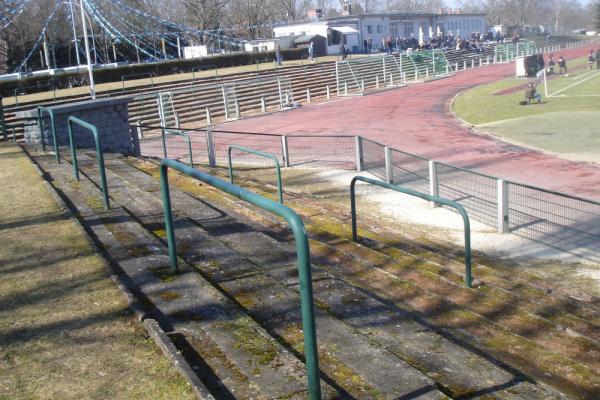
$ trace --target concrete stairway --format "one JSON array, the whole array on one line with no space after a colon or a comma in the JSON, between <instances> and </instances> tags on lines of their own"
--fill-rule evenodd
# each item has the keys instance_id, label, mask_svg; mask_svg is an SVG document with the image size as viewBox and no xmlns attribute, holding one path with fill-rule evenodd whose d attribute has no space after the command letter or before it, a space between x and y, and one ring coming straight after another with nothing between
<instances>
[{"instance_id":1,"label":"concrete stairway","mask_svg":"<svg viewBox=\"0 0 600 400\"><path fill-rule=\"evenodd\" d=\"M289 79L294 96L294 101L307 102L307 90L310 91L311 100L326 97L328 85L330 90L330 95L335 95L335 63L325 63L321 64L309 64L304 67L295 67L288 68L283 71L269 70L264 72L259 76L244 76L245 79L259 79L264 82L260 87L252 85L236 87L236 95L241 115L260 112L263 98L268 111L273 111L279 109L279 97L278 86L275 78L280 77ZM221 121L225 119L225 113L222 95L220 86L205 85L173 93L173 104L182 125L197 127L206 125L206 109L209 108L213 121ZM140 121L145 125L159 125L157 104L155 98L135 100L129 107L130 121L135 122ZM224 80L215 84L226 82L240 82L244 80L238 78L234 79Z\"/></svg>"},{"instance_id":2,"label":"concrete stairway","mask_svg":"<svg viewBox=\"0 0 600 400\"><path fill-rule=\"evenodd\" d=\"M460 283L460 263L435 246L410 239L395 239L360 230L371 239L360 244L349 242L346 210L314 198L286 193L286 203L303 216L312 239L311 244L320 361L325 398L480 398L529 399L567 398L562 393L532 378L538 378L579 398L598 398L598 380L593 334L598 312L588 305L537 289L523 277L514 278L502 270L478 264L475 272L486 284L476 289L465 289ZM179 255L185 265L183 273L173 276L167 267L160 193L154 165L120 157L107 158L107 175L113 208L103 212L94 159L82 152L83 181L73 181L69 164L56 165L48 155L34 155L52 184L67 200L117 270L128 278L149 313L157 316L216 398L301 398L305 396L302 342L294 248L287 230L274 217L249 207L211 188L172 174L171 183ZM550 314L558 316L563 324L580 335L571 336L550 328L557 325ZM243 183L259 193L273 193L273 187L250 181ZM568 353L585 343L590 354ZM558 311L541 315L552 307Z\"/></svg>"}]
</instances>

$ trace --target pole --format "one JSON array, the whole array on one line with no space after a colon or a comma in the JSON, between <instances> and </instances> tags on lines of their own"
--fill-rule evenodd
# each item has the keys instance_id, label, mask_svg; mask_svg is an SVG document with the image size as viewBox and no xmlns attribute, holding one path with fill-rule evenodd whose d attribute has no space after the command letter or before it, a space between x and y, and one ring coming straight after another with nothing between
<instances>
[{"instance_id":1,"label":"pole","mask_svg":"<svg viewBox=\"0 0 600 400\"><path fill-rule=\"evenodd\" d=\"M90 94L93 100L96 100L94 81L91 60L89 44L85 19L84 0L81 0L81 14L83 34L85 46L87 63L89 77L90 87Z\"/></svg>"},{"instance_id":2,"label":"pole","mask_svg":"<svg viewBox=\"0 0 600 400\"><path fill-rule=\"evenodd\" d=\"M75 21L75 17L73 7L73 0L69 0L69 5L72 23L73 36L73 40L75 48L76 58L78 67L81 64L79 52L79 45L78 41L77 36Z\"/></svg>"},{"instance_id":3,"label":"pole","mask_svg":"<svg viewBox=\"0 0 600 400\"><path fill-rule=\"evenodd\" d=\"M137 37L134 36L134 42L136 50L137 64L141 63L140 57L138 44L137 41Z\"/></svg>"},{"instance_id":4,"label":"pole","mask_svg":"<svg viewBox=\"0 0 600 400\"><path fill-rule=\"evenodd\" d=\"M180 38L178 35L177 38L177 42L178 56L181 60L182 57L181 50L180 40Z\"/></svg>"},{"instance_id":5,"label":"pole","mask_svg":"<svg viewBox=\"0 0 600 400\"><path fill-rule=\"evenodd\" d=\"M43 37L43 46L45 62L48 70L50 70L51 69L50 58L47 41L46 35L44 32Z\"/></svg>"},{"instance_id":6,"label":"pole","mask_svg":"<svg viewBox=\"0 0 600 400\"><path fill-rule=\"evenodd\" d=\"M113 41L112 43L113 57L115 63L117 63L117 56L115 42Z\"/></svg>"}]
</instances>

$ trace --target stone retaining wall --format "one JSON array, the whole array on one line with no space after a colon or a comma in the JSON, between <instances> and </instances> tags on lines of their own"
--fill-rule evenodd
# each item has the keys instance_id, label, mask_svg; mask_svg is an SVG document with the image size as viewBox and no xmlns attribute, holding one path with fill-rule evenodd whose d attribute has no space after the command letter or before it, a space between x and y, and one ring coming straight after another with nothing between
<instances>
[{"instance_id":1,"label":"stone retaining wall","mask_svg":"<svg viewBox=\"0 0 600 400\"><path fill-rule=\"evenodd\" d=\"M53 111L56 127L57 143L61 146L69 146L67 120L69 116L75 116L97 127L99 132L101 143L104 151L117 153L139 155L139 147L136 137L132 137L128 120L128 104L132 98L118 98L79 102L46 107ZM77 147L94 149L95 145L92 133L74 124L74 139ZM24 135L27 145L37 148L41 148L41 138L38 124L33 124L25 127ZM48 112L42 114L44 121L44 133L45 143L51 148L53 143L50 118ZM37 109L17 113L17 117L37 117Z\"/></svg>"}]
</instances>

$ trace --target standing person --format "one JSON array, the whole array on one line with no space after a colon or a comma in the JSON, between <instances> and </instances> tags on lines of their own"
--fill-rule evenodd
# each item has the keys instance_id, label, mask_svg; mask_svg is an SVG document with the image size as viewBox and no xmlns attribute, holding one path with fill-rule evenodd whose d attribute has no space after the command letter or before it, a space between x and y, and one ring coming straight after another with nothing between
<instances>
[{"instance_id":1,"label":"standing person","mask_svg":"<svg viewBox=\"0 0 600 400\"><path fill-rule=\"evenodd\" d=\"M600 70L600 47L596 52L596 69L599 70Z\"/></svg>"},{"instance_id":2,"label":"standing person","mask_svg":"<svg viewBox=\"0 0 600 400\"><path fill-rule=\"evenodd\" d=\"M368 43L367 39L365 39L363 40L364 50L367 55L369 52Z\"/></svg>"},{"instance_id":3,"label":"standing person","mask_svg":"<svg viewBox=\"0 0 600 400\"><path fill-rule=\"evenodd\" d=\"M595 61L594 52L592 48L589 52L588 57L588 61L589 69L591 70L593 69L593 65Z\"/></svg>"},{"instance_id":4,"label":"standing person","mask_svg":"<svg viewBox=\"0 0 600 400\"><path fill-rule=\"evenodd\" d=\"M538 71L540 71L544 69L545 65L544 58L542 54L540 53L538 56L537 60L538 64Z\"/></svg>"},{"instance_id":5,"label":"standing person","mask_svg":"<svg viewBox=\"0 0 600 400\"><path fill-rule=\"evenodd\" d=\"M372 39L370 36L368 39L368 54L370 54L372 50Z\"/></svg>"},{"instance_id":6,"label":"standing person","mask_svg":"<svg viewBox=\"0 0 600 400\"><path fill-rule=\"evenodd\" d=\"M276 49L276 62L277 66L281 66L282 64L281 49L279 44L277 44Z\"/></svg>"},{"instance_id":7,"label":"standing person","mask_svg":"<svg viewBox=\"0 0 600 400\"><path fill-rule=\"evenodd\" d=\"M549 74L553 74L554 72L555 63L554 58L552 53L549 57L548 66L549 66L548 71Z\"/></svg>"},{"instance_id":8,"label":"standing person","mask_svg":"<svg viewBox=\"0 0 600 400\"><path fill-rule=\"evenodd\" d=\"M312 63L314 60L314 47L313 42L310 42L308 49L309 57Z\"/></svg>"},{"instance_id":9,"label":"standing person","mask_svg":"<svg viewBox=\"0 0 600 400\"><path fill-rule=\"evenodd\" d=\"M342 56L342 60L346 60L347 55L346 53L346 49L344 45L342 44L340 47L340 52Z\"/></svg>"},{"instance_id":10,"label":"standing person","mask_svg":"<svg viewBox=\"0 0 600 400\"><path fill-rule=\"evenodd\" d=\"M566 61L562 55L558 59L559 73L561 76L563 73L567 74L567 70Z\"/></svg>"}]
</instances>

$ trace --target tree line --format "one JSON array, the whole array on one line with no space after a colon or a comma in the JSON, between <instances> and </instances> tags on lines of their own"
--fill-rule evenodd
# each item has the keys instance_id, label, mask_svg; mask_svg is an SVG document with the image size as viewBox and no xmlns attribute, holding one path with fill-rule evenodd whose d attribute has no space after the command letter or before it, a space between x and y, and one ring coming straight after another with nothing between
<instances>
[{"instance_id":1,"label":"tree line","mask_svg":"<svg viewBox=\"0 0 600 400\"><path fill-rule=\"evenodd\" d=\"M273 26L288 21L306 20L309 9L319 7L325 17L339 16L347 0L120 0L129 6L155 16L200 30L212 32L210 40L218 40L218 36L248 39L271 36ZM483 12L487 14L488 25L504 25L519 28L542 26L558 33L570 33L574 29L587 29L600 25L600 1L584 5L577 0L458 0L458 7L467 12ZM0 73L16 68L29 53L56 4L56 0L31 0L12 24L0 30ZM51 63L61 66L76 64L69 8L63 5L58 10L46 32L46 40L52 50ZM436 12L448 8L444 0L350 0L352 13L406 11ZM96 45L99 55L103 55L106 61L112 61L114 39L104 35L102 27L92 20L92 30L96 35ZM21 0L4 0L0 6L0 15L5 16L19 4ZM27 69L40 69L45 60L38 50L28 62ZM79 12L76 7L75 18L78 31L81 36ZM110 5L110 0L92 0L96 4ZM117 60L124 57L125 49L119 49ZM139 20L131 17L130 25L140 24ZM139 30L143 32L146 26L140 26ZM160 43L156 42L156 47L160 48ZM79 1L73 0L76 5Z\"/></svg>"}]
</instances>

